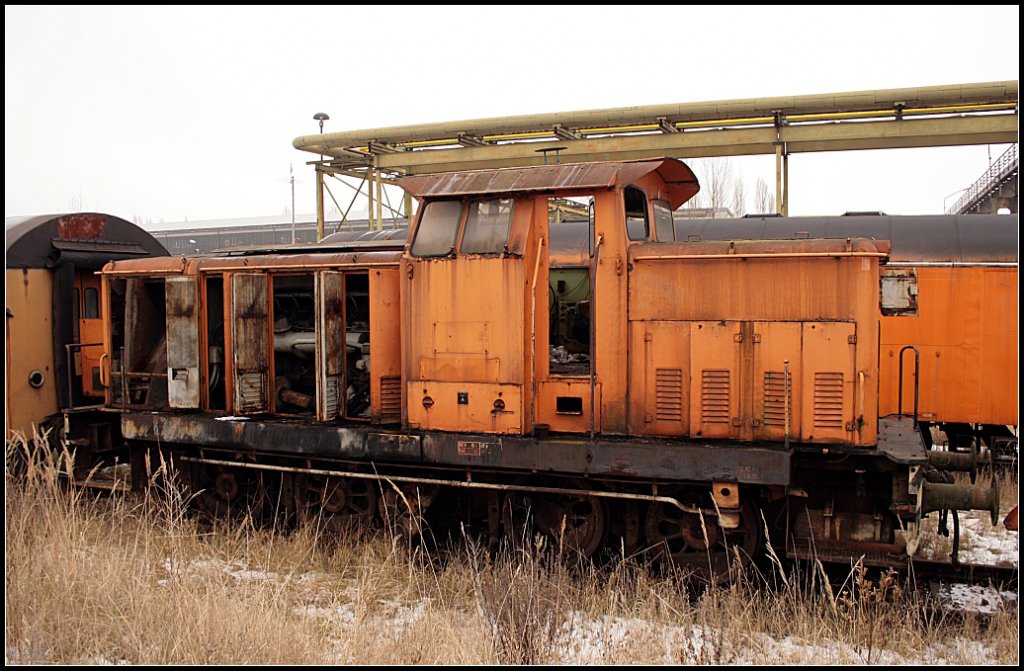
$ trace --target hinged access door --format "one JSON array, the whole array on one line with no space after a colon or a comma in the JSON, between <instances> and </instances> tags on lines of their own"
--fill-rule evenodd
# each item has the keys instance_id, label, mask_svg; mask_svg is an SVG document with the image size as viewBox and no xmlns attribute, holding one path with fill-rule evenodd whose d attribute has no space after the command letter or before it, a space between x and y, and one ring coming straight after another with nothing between
<instances>
[{"instance_id":1,"label":"hinged access door","mask_svg":"<svg viewBox=\"0 0 1024 671\"><path fill-rule=\"evenodd\" d=\"M690 340L691 352L691 376L690 413L691 435L706 438L715 437L719 438L738 437L741 425L739 404L740 372L739 350L742 342L739 322L691 322Z\"/></svg>"},{"instance_id":2,"label":"hinged access door","mask_svg":"<svg viewBox=\"0 0 1024 671\"><path fill-rule=\"evenodd\" d=\"M802 337L803 341L802 428L803 440L815 442L848 441L856 426L854 422L854 411L856 324L848 322L805 322L803 326Z\"/></svg>"},{"instance_id":3,"label":"hinged access door","mask_svg":"<svg viewBox=\"0 0 1024 671\"><path fill-rule=\"evenodd\" d=\"M346 343L345 328L345 279L343 273L334 271L320 271L316 276L317 316L316 333L317 399L317 416L319 421L333 421L344 414L346 397L345 372Z\"/></svg>"},{"instance_id":4,"label":"hinged access door","mask_svg":"<svg viewBox=\"0 0 1024 671\"><path fill-rule=\"evenodd\" d=\"M801 339L801 322L754 322L753 416L752 421L754 439L783 440L788 436L791 440L798 440L800 435Z\"/></svg>"},{"instance_id":5,"label":"hinged access door","mask_svg":"<svg viewBox=\"0 0 1024 671\"><path fill-rule=\"evenodd\" d=\"M195 277L168 277L165 284L167 332L167 366L169 405L174 408L198 409L200 405L200 337L197 281Z\"/></svg>"},{"instance_id":6,"label":"hinged access door","mask_svg":"<svg viewBox=\"0 0 1024 671\"><path fill-rule=\"evenodd\" d=\"M268 282L266 274L252 273L236 273L231 276L231 339L234 412L238 414L268 412L270 408L269 379L269 351Z\"/></svg>"}]
</instances>

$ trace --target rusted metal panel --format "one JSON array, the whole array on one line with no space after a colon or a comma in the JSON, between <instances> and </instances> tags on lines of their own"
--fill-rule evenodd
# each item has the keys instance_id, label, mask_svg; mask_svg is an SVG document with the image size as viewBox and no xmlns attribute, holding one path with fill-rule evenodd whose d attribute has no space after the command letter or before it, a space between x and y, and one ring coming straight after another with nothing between
<instances>
[{"instance_id":1,"label":"rusted metal panel","mask_svg":"<svg viewBox=\"0 0 1024 671\"><path fill-rule=\"evenodd\" d=\"M57 220L57 229L58 237L63 240L74 239L86 239L99 238L103 236L106 223L106 216L92 213L84 213L63 216Z\"/></svg>"},{"instance_id":2,"label":"rusted metal panel","mask_svg":"<svg viewBox=\"0 0 1024 671\"><path fill-rule=\"evenodd\" d=\"M345 328L345 285L343 272L323 271L315 275L317 304L316 351L316 364L318 373L317 416L320 421L332 421L343 415L346 396L344 373L346 351Z\"/></svg>"},{"instance_id":3,"label":"rusted metal panel","mask_svg":"<svg viewBox=\"0 0 1024 671\"><path fill-rule=\"evenodd\" d=\"M566 164L409 176L398 180L399 185L413 196L424 198L461 196L521 192L586 189L605 189L628 186L648 173L659 171L667 184L673 204L677 207L694 195L699 188L696 178L686 165L674 159L658 159L644 161Z\"/></svg>"},{"instance_id":4,"label":"rusted metal panel","mask_svg":"<svg viewBox=\"0 0 1024 671\"><path fill-rule=\"evenodd\" d=\"M713 445L698 441L658 441L650 442L571 439L554 441L535 441L529 438L482 436L475 438L463 435L428 433L423 437L423 458L426 463L475 467L511 468L542 472L584 473L590 476L626 477L643 479L738 482L745 484L786 485L790 478L790 454L788 450L734 445Z\"/></svg>"},{"instance_id":5,"label":"rusted metal panel","mask_svg":"<svg viewBox=\"0 0 1024 671\"><path fill-rule=\"evenodd\" d=\"M367 433L367 452L376 460L387 460L407 462L422 462L422 440L420 436L416 435L393 433L372 433Z\"/></svg>"},{"instance_id":6,"label":"rusted metal panel","mask_svg":"<svg viewBox=\"0 0 1024 671\"><path fill-rule=\"evenodd\" d=\"M880 302L882 314L886 316L910 316L918 314L918 295L917 272L914 268L881 268L880 273Z\"/></svg>"},{"instance_id":7,"label":"rusted metal panel","mask_svg":"<svg viewBox=\"0 0 1024 671\"><path fill-rule=\"evenodd\" d=\"M523 258L460 257L453 259L410 259L404 282L408 288L403 335L405 339L406 402L411 423L428 428L453 431L464 430L505 432L523 429L523 392L528 326L524 324L526 279ZM455 401L459 392L466 392L470 399L461 405ZM426 396L433 398L437 404L426 410L422 403ZM494 407L500 391L503 408Z\"/></svg>"},{"instance_id":8,"label":"rusted metal panel","mask_svg":"<svg viewBox=\"0 0 1024 671\"><path fill-rule=\"evenodd\" d=\"M752 383L753 391L753 432L755 439L774 440L800 440L801 371L801 324L794 322L756 322L754 326L753 357L754 366Z\"/></svg>"},{"instance_id":9,"label":"rusted metal panel","mask_svg":"<svg viewBox=\"0 0 1024 671\"><path fill-rule=\"evenodd\" d=\"M130 413L122 415L122 431L125 439L238 450L258 449L262 452L325 458L367 458L379 463L418 463L424 466L471 468L495 467L553 473L585 473L589 475L647 480L674 480L736 482L742 484L789 485L791 453L787 450L725 444L714 445L699 441L624 441L571 439L536 441L531 438L431 432L421 434L385 433L365 427L343 428L318 424L222 418L201 415Z\"/></svg>"},{"instance_id":10,"label":"rusted metal panel","mask_svg":"<svg viewBox=\"0 0 1024 671\"><path fill-rule=\"evenodd\" d=\"M927 421L968 422L1002 425L1018 425L1018 400L1016 394L1005 392L1018 387L1019 341L1019 272L1017 268L947 268L917 268L919 312L917 316L886 316L881 319L880 411L884 414L897 413L899 352L904 345L916 345L921 351L920 387L920 418ZM904 374L904 404L914 397L913 357L907 355Z\"/></svg>"},{"instance_id":11,"label":"rusted metal panel","mask_svg":"<svg viewBox=\"0 0 1024 671\"><path fill-rule=\"evenodd\" d=\"M803 324L802 333L802 382L801 433L806 442L851 442L855 428L854 399L857 381L855 370L856 363L856 324L847 322L808 322Z\"/></svg>"},{"instance_id":12,"label":"rusted metal panel","mask_svg":"<svg viewBox=\"0 0 1024 671\"><path fill-rule=\"evenodd\" d=\"M630 399L631 403L630 424L632 432L637 435L683 436L690 432L691 395L690 326L689 322L632 322L631 337Z\"/></svg>"},{"instance_id":13,"label":"rusted metal panel","mask_svg":"<svg viewBox=\"0 0 1024 671\"><path fill-rule=\"evenodd\" d=\"M129 440L157 442L163 445L192 445L197 447L222 448L245 451L257 449L260 453L312 457L355 458L373 457L367 450L368 438L366 429L288 422L256 421L243 417L216 417L198 414L154 413L127 413L122 416L121 426L124 437ZM400 461L393 450L391 460ZM418 456L410 456L404 460L418 460Z\"/></svg>"},{"instance_id":14,"label":"rusted metal panel","mask_svg":"<svg viewBox=\"0 0 1024 671\"><path fill-rule=\"evenodd\" d=\"M402 253L398 251L379 251L373 250L348 253L318 253L314 251L298 254L254 254L224 257L198 257L193 260L197 272L239 271L252 270L301 270L314 270L337 267L358 268L398 266Z\"/></svg>"},{"instance_id":15,"label":"rusted metal panel","mask_svg":"<svg viewBox=\"0 0 1024 671\"><path fill-rule=\"evenodd\" d=\"M167 364L169 405L175 408L200 408L200 339L198 293L197 283L195 277L168 277L165 284L167 332Z\"/></svg>"},{"instance_id":16,"label":"rusted metal panel","mask_svg":"<svg viewBox=\"0 0 1024 671\"><path fill-rule=\"evenodd\" d=\"M697 243L645 243L631 246L629 252L632 268L629 280L629 320L713 320L727 314L730 319L768 321L800 321L808 319L846 320L854 318L860 308L861 294L849 290L877 262L878 246L870 241L851 241L851 253L867 255L843 257L846 241L821 241L791 240L742 243L717 242ZM877 288L873 287L870 295L877 313Z\"/></svg>"},{"instance_id":17,"label":"rusted metal panel","mask_svg":"<svg viewBox=\"0 0 1024 671\"><path fill-rule=\"evenodd\" d=\"M369 272L370 311L369 322L372 361L370 366L371 386L371 411L374 421L381 422L400 421L402 408L401 349L400 275L398 270L386 269L374 269Z\"/></svg>"},{"instance_id":18,"label":"rusted metal panel","mask_svg":"<svg viewBox=\"0 0 1024 671\"><path fill-rule=\"evenodd\" d=\"M254 273L236 273L231 276L231 347L233 362L234 412L239 414L266 412L270 409L269 372L268 280L266 274Z\"/></svg>"},{"instance_id":19,"label":"rusted metal panel","mask_svg":"<svg viewBox=\"0 0 1024 671\"><path fill-rule=\"evenodd\" d=\"M878 450L897 463L904 464L922 464L928 461L928 455L922 435L915 420L911 416L891 415L879 419L878 444ZM953 453L939 453L934 454L955 454Z\"/></svg>"},{"instance_id":20,"label":"rusted metal panel","mask_svg":"<svg viewBox=\"0 0 1024 671\"><path fill-rule=\"evenodd\" d=\"M461 430L507 434L521 433L523 425L524 400L521 385L416 380L407 383L406 395L408 406L408 420L410 425L422 429Z\"/></svg>"},{"instance_id":21,"label":"rusted metal panel","mask_svg":"<svg viewBox=\"0 0 1024 671\"><path fill-rule=\"evenodd\" d=\"M556 378L537 382L536 402L537 424L547 424L550 430L561 432L587 433L590 426L590 379ZM594 398L595 426L601 426L602 384L594 383Z\"/></svg>"},{"instance_id":22,"label":"rusted metal panel","mask_svg":"<svg viewBox=\"0 0 1024 671\"><path fill-rule=\"evenodd\" d=\"M706 438L715 437L719 438L738 437L740 424L740 376L739 345L740 325L735 322L695 322L690 325L690 344L691 377L690 412L691 434L695 437Z\"/></svg>"}]
</instances>

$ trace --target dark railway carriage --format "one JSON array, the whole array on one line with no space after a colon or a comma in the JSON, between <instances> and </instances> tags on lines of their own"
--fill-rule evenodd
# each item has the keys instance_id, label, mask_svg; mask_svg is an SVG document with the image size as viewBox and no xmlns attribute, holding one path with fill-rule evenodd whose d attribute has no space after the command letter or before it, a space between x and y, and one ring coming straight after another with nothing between
<instances>
[{"instance_id":1,"label":"dark railway carriage","mask_svg":"<svg viewBox=\"0 0 1024 671\"><path fill-rule=\"evenodd\" d=\"M150 235L130 222L110 215L93 212L8 218L5 223L6 301L6 426L8 439L17 434L31 438L34 431L71 429L70 439L111 446L110 429L117 429L116 418L96 412L104 403L103 358L103 314L100 297L100 279L95 273L110 261L167 255L165 248Z\"/></svg>"},{"instance_id":2,"label":"dark railway carriage","mask_svg":"<svg viewBox=\"0 0 1024 671\"><path fill-rule=\"evenodd\" d=\"M791 554L897 563L908 543L897 531L937 509L996 508L993 491L945 483L941 470L963 465L932 463L912 417L880 415L880 265L889 255L889 242L864 238L776 240L676 241L671 214L700 188L692 172L678 160L664 159L414 176L400 182L422 204L404 250L370 246L213 258L121 261L103 270L110 369L106 403L119 412L140 484L146 450L163 449L176 460L210 513L263 509L273 500L298 520L319 513L337 525L369 520L396 501L434 521L479 525L494 541L526 524L562 539L584 557L595 553L613 537L614 547L647 548L697 568L723 569L731 546L753 556L763 540L762 510L779 545ZM554 243L567 212L586 217L575 264L559 265Z\"/></svg>"}]
</instances>

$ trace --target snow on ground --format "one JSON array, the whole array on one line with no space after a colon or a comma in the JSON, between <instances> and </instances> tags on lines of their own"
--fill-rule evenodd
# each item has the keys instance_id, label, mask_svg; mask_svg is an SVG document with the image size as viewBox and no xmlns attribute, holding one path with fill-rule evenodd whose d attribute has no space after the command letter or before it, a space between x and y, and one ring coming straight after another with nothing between
<instances>
[{"instance_id":1,"label":"snow on ground","mask_svg":"<svg viewBox=\"0 0 1024 671\"><path fill-rule=\"evenodd\" d=\"M837 641L824 639L814 641L788 636L778 640L760 632L728 632L705 625L674 626L656 625L644 620L612 617L590 618L574 613L560 631L554 647L561 651L559 663L584 665L607 663L612 660L623 658L622 652L627 651L639 641L661 649L660 662L666 664L793 664L864 663L894 665L951 663L961 659L975 660L977 664L990 664L996 661L992 651L982 643L960 640L952 644L931 644L918 655L908 657L884 648L855 648Z\"/></svg>"},{"instance_id":2,"label":"snow on ground","mask_svg":"<svg viewBox=\"0 0 1024 671\"><path fill-rule=\"evenodd\" d=\"M831 639L809 640L794 636L777 639L759 632L735 632L698 624L677 626L655 623L640 618L596 617L572 612L554 635L552 646L557 664L602 664L629 658L629 652L639 646L665 664L811 664L864 663L897 665L958 663L967 658L979 664L996 663L993 651L984 643L962 640L951 643L934 643L916 655L908 657L881 646L859 649ZM161 563L169 573L205 572L226 574L237 581L289 582L307 588L302 595L312 602L294 607L291 611L297 616L336 624L342 628L367 627L375 631L390 631L399 636L425 619L435 605L427 598L409 603L397 600L382 600L369 608L359 601L359 594L351 589L341 594L333 594L318 586L324 576L311 573L284 576L276 572L253 570L242 563L203 558L177 565L168 558ZM948 599L968 610L992 614L1000 607L1016 607L1016 594L957 584L950 589ZM327 661L337 663L351 662L351 652L340 645L338 650L325 653ZM97 664L118 663L96 659ZM17 655L8 651L8 658L18 659ZM338 603L338 596L351 601Z\"/></svg>"},{"instance_id":3,"label":"snow on ground","mask_svg":"<svg viewBox=\"0 0 1024 671\"><path fill-rule=\"evenodd\" d=\"M960 563L1019 567L1019 532L1006 530L1001 522L992 526L989 514L984 511L969 511L961 514L961 542L959 557ZM958 610L989 614L1004 606L1017 607L1018 595L1012 592L1002 591L989 587L960 584L942 585L938 596L943 604ZM931 543L921 549L920 558L948 561L953 541L940 537L939 542ZM931 521L922 533L934 534L935 521ZM952 536L952 519L949 524Z\"/></svg>"}]
</instances>

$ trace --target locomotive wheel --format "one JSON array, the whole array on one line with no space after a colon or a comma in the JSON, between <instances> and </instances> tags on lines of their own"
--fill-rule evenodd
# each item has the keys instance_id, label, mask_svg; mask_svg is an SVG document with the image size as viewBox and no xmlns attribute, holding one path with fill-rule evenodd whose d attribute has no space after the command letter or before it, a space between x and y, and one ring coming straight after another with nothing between
<instances>
[{"instance_id":1,"label":"locomotive wheel","mask_svg":"<svg viewBox=\"0 0 1024 671\"><path fill-rule=\"evenodd\" d=\"M591 558L604 543L608 530L608 518L606 506L601 499L593 497L514 492L507 495L504 506L506 527L518 538L526 539L530 528L553 540L562 553L569 553L581 558Z\"/></svg>"},{"instance_id":2,"label":"locomotive wheel","mask_svg":"<svg viewBox=\"0 0 1024 671\"><path fill-rule=\"evenodd\" d=\"M299 480L298 494L301 511L301 518L305 521L315 521L319 515L325 528L336 531L363 525L368 525L373 519L377 509L377 486L374 481L354 478L331 478L313 475L304 475Z\"/></svg>"},{"instance_id":3,"label":"locomotive wheel","mask_svg":"<svg viewBox=\"0 0 1024 671\"><path fill-rule=\"evenodd\" d=\"M222 519L235 519L250 514L258 518L262 512L261 504L265 498L263 484L260 474L243 469L205 468L199 470L195 490L199 492L196 500L201 510L212 517Z\"/></svg>"},{"instance_id":4,"label":"locomotive wheel","mask_svg":"<svg viewBox=\"0 0 1024 671\"><path fill-rule=\"evenodd\" d=\"M657 557L670 561L678 567L691 570L700 577L721 580L728 578L730 563L738 552L741 561L745 567L755 553L761 539L759 520L755 506L745 500L741 505L740 524L736 529L724 529L719 525L717 516L709 515L702 517L697 514L683 512L674 506L663 503L652 503L648 508L645 523L646 541ZM674 496L682 503L696 506L701 496Z\"/></svg>"}]
</instances>

